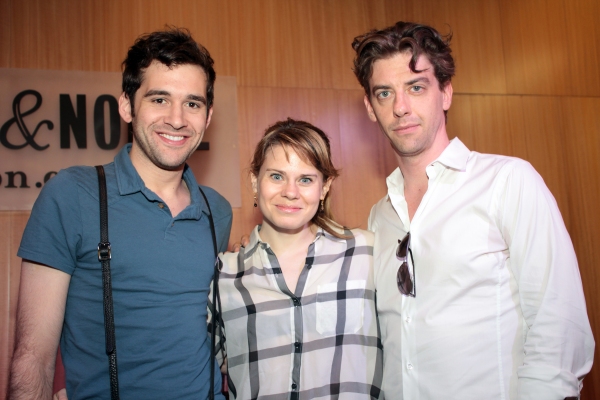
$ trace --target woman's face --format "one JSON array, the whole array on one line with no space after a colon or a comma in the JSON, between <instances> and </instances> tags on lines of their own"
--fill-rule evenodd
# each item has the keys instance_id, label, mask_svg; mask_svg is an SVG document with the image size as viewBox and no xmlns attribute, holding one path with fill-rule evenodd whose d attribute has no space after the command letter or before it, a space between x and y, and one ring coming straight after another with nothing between
<instances>
[{"instance_id":1,"label":"woman's face","mask_svg":"<svg viewBox=\"0 0 600 400\"><path fill-rule=\"evenodd\" d=\"M283 146L277 145L267 152L264 162L257 177L252 174L251 178L254 192L257 197L258 206L263 215L263 229L267 227L283 233L297 233L310 227L310 221L319 209L321 199L325 198L331 182L324 182L322 173L316 169L313 165L305 163L294 150L288 147L284 150Z\"/></svg>"}]
</instances>

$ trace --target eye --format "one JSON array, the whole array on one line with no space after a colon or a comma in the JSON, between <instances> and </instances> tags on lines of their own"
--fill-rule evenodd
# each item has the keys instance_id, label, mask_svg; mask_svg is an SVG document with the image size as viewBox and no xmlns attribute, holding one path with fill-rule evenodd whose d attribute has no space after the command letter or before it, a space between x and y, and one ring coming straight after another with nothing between
<instances>
[{"instance_id":1,"label":"eye","mask_svg":"<svg viewBox=\"0 0 600 400\"><path fill-rule=\"evenodd\" d=\"M304 177L300 179L300 183L305 184L309 184L313 182L312 178L306 177Z\"/></svg>"},{"instance_id":2,"label":"eye","mask_svg":"<svg viewBox=\"0 0 600 400\"><path fill-rule=\"evenodd\" d=\"M158 104L164 104L166 103L166 99L162 98L156 98L152 99L152 102Z\"/></svg>"},{"instance_id":3,"label":"eye","mask_svg":"<svg viewBox=\"0 0 600 400\"><path fill-rule=\"evenodd\" d=\"M415 93L419 93L423 91L424 89L424 87L423 86L415 85L410 88L411 92Z\"/></svg>"},{"instance_id":4,"label":"eye","mask_svg":"<svg viewBox=\"0 0 600 400\"><path fill-rule=\"evenodd\" d=\"M276 173L272 173L270 176L272 180L279 181L283 179L284 178L280 175L282 174Z\"/></svg>"},{"instance_id":5,"label":"eye","mask_svg":"<svg viewBox=\"0 0 600 400\"><path fill-rule=\"evenodd\" d=\"M382 99L383 99L387 98L391 96L391 92L387 90L385 90L378 93L377 94L377 98Z\"/></svg>"},{"instance_id":6,"label":"eye","mask_svg":"<svg viewBox=\"0 0 600 400\"><path fill-rule=\"evenodd\" d=\"M188 101L187 106L194 109L198 109L201 108L201 104L194 102L189 102Z\"/></svg>"}]
</instances>

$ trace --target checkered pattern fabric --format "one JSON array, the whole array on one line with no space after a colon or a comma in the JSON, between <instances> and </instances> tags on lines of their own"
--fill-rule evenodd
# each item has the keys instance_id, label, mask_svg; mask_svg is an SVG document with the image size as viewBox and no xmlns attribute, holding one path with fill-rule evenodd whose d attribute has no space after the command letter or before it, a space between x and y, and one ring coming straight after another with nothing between
<instances>
[{"instance_id":1,"label":"checkered pattern fabric","mask_svg":"<svg viewBox=\"0 0 600 400\"><path fill-rule=\"evenodd\" d=\"M375 305L375 294L373 276L373 235L369 232L359 230L345 231L350 239L339 239L320 229L310 247L294 294L288 289L275 255L268 244L260 240L258 225L251 235L249 245L238 253L221 254L223 265L219 283L225 330L230 386L239 399L371 399L384 398L381 391L382 369L382 349Z\"/></svg>"}]
</instances>

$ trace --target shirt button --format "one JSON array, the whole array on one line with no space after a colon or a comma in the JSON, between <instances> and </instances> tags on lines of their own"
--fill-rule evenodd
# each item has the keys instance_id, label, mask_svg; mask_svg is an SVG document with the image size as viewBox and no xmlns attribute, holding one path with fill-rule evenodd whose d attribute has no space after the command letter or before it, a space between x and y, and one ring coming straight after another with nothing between
<instances>
[{"instance_id":1,"label":"shirt button","mask_svg":"<svg viewBox=\"0 0 600 400\"><path fill-rule=\"evenodd\" d=\"M294 383L291 385L292 389L295 389L293 390L297 389L297 385L298 384Z\"/></svg>"},{"instance_id":2,"label":"shirt button","mask_svg":"<svg viewBox=\"0 0 600 400\"><path fill-rule=\"evenodd\" d=\"M295 349L300 349L300 342L296 342L294 343Z\"/></svg>"},{"instance_id":3,"label":"shirt button","mask_svg":"<svg viewBox=\"0 0 600 400\"><path fill-rule=\"evenodd\" d=\"M405 321L408 323L412 322L411 321L411 317L409 316L405 318Z\"/></svg>"},{"instance_id":4,"label":"shirt button","mask_svg":"<svg viewBox=\"0 0 600 400\"><path fill-rule=\"evenodd\" d=\"M407 363L407 368L408 370L412 370L413 369L413 365L411 363Z\"/></svg>"},{"instance_id":5,"label":"shirt button","mask_svg":"<svg viewBox=\"0 0 600 400\"><path fill-rule=\"evenodd\" d=\"M293 301L294 306L298 307L301 304L299 299L298 298L294 298Z\"/></svg>"},{"instance_id":6,"label":"shirt button","mask_svg":"<svg viewBox=\"0 0 600 400\"><path fill-rule=\"evenodd\" d=\"M163 209L164 208L164 204L163 203L159 203L158 206L159 208Z\"/></svg>"}]
</instances>

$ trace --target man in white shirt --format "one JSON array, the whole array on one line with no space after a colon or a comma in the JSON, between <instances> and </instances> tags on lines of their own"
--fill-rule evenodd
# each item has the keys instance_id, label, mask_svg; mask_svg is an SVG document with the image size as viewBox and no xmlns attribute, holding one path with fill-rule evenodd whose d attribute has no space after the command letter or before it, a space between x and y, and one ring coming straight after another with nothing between
<instances>
[{"instance_id":1,"label":"man in white shirt","mask_svg":"<svg viewBox=\"0 0 600 400\"><path fill-rule=\"evenodd\" d=\"M368 227L375 232L375 259L377 300L384 350L384 372L383 389L387 399L425 400L432 399L576 399L593 361L594 341L588 319L578 266L572 244L555 201L542 179L529 163L519 159L469 151L459 139L449 140L446 130L446 114L451 105L454 62L450 54L449 39L428 26L399 22L393 26L357 37L352 44L356 52L354 71L366 94L364 100L370 119L378 124L395 151L398 167L387 179L388 194L372 208Z\"/></svg>"}]
</instances>

